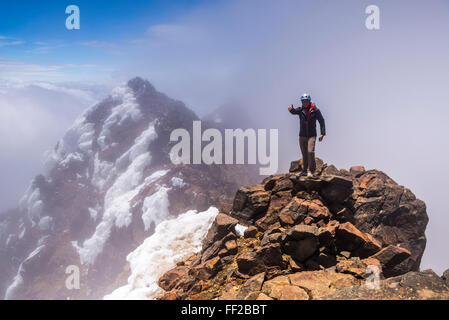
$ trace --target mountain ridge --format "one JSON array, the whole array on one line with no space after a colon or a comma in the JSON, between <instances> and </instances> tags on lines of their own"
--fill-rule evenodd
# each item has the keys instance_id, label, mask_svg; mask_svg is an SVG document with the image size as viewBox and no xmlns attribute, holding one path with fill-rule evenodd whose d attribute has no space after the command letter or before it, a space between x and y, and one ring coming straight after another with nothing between
<instances>
[{"instance_id":1,"label":"mountain ridge","mask_svg":"<svg viewBox=\"0 0 449 320\"><path fill-rule=\"evenodd\" d=\"M19 207L0 217L0 264L3 271L0 283L0 294L9 299L98 299L124 284L129 273L129 265L125 257L152 234L159 223L192 209L203 211L213 206L218 207L234 193L242 179L248 181L252 180L250 172L257 172L243 165L239 166L176 166L171 163L169 154L172 143L169 138L171 131L177 128L184 128L190 132L193 120L199 120L198 116L180 101L172 99L165 94L157 91L151 83L137 76L113 90L110 96L86 110L48 153L44 172L34 178L21 200ZM69 290L64 282L68 276L65 269L73 265L80 270L80 290ZM203 126L213 126L206 121Z\"/></svg>"},{"instance_id":2,"label":"mountain ridge","mask_svg":"<svg viewBox=\"0 0 449 320\"><path fill-rule=\"evenodd\" d=\"M449 299L449 290L447 276L440 277L431 270L420 271L419 267L426 241L424 232L428 221L425 203L415 197L409 189L399 185L384 173L377 170L366 170L361 166L351 167L349 171L325 163L317 158L317 178L300 177L301 161L292 161L289 173L275 175L265 178L260 184L241 187L235 195L231 209L218 214L204 239L201 251L178 263L176 267L166 272L159 280L159 284L165 291L157 299L170 300L198 299L239 300L382 299Z\"/></svg>"}]
</instances>

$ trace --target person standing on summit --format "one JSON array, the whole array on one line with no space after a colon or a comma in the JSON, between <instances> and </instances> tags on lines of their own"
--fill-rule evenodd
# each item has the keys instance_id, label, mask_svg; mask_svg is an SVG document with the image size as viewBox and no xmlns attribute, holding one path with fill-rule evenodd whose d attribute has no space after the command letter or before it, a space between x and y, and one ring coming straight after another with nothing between
<instances>
[{"instance_id":1,"label":"person standing on summit","mask_svg":"<svg viewBox=\"0 0 449 320\"><path fill-rule=\"evenodd\" d=\"M295 109L293 104L288 107L288 111L292 114L295 114L299 116L300 122L299 143L302 155L303 163L301 175L306 175L310 177L314 177L316 168L315 157L315 146L317 133L316 130L316 121L320 122L320 132L319 141L321 142L326 134L325 126L325 122L321 112L316 105L311 102L311 98L309 94L306 93L301 96L302 107Z\"/></svg>"}]
</instances>

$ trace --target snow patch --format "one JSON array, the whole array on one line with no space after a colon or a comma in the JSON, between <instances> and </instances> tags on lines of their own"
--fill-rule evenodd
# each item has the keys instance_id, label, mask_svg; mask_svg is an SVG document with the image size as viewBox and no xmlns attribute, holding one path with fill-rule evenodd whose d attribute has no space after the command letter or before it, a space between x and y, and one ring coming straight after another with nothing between
<instances>
[{"instance_id":1,"label":"snow patch","mask_svg":"<svg viewBox=\"0 0 449 320\"><path fill-rule=\"evenodd\" d=\"M21 199L19 204L19 208L26 211L28 217L32 224L33 228L40 219L41 214L43 210L43 202L40 198L40 188L34 188L32 183L31 183L24 195Z\"/></svg>"},{"instance_id":2,"label":"snow patch","mask_svg":"<svg viewBox=\"0 0 449 320\"><path fill-rule=\"evenodd\" d=\"M102 130L99 135L97 142L101 150L103 151L107 149L111 143L110 138L111 131L113 127L118 127L122 125L127 121L131 120L135 122L142 118L142 114L137 103L134 95L132 89L125 85L115 88L112 93L112 98L121 100L122 103L112 108L111 113L104 123Z\"/></svg>"},{"instance_id":3,"label":"snow patch","mask_svg":"<svg viewBox=\"0 0 449 320\"><path fill-rule=\"evenodd\" d=\"M42 237L38 242L38 247L30 253L26 259L20 264L18 271L12 282L8 287L6 290L4 300L8 300L13 298L15 293L23 283L23 275L25 271L23 265L26 264L44 248L45 246L44 241L48 238L46 237Z\"/></svg>"},{"instance_id":4,"label":"snow patch","mask_svg":"<svg viewBox=\"0 0 449 320\"><path fill-rule=\"evenodd\" d=\"M217 208L211 207L207 210L199 213L195 210L190 210L174 219L164 221L156 226L155 233L146 239L139 247L129 254L126 258L130 265L131 271L131 275L128 279L128 284L115 290L103 298L112 300L123 299L153 299L164 291L158 285L159 278L167 271L175 267L177 262L201 251L201 242L206 235L218 212Z\"/></svg>"},{"instance_id":5,"label":"snow patch","mask_svg":"<svg viewBox=\"0 0 449 320\"><path fill-rule=\"evenodd\" d=\"M236 235L240 237L243 236L245 231L248 227L238 224L237 223L235 227Z\"/></svg>"},{"instance_id":6,"label":"snow patch","mask_svg":"<svg viewBox=\"0 0 449 320\"><path fill-rule=\"evenodd\" d=\"M172 177L171 182L174 187L182 188L188 186L188 183L185 183L182 178L178 177Z\"/></svg>"},{"instance_id":7,"label":"snow patch","mask_svg":"<svg viewBox=\"0 0 449 320\"><path fill-rule=\"evenodd\" d=\"M82 246L78 245L74 240L72 244L76 249L80 256L81 263L93 264L97 256L101 253L114 225L119 228L128 226L132 220L132 215L130 211L130 202L146 185L150 184L166 174L169 170L163 170L157 171L142 181L142 174L144 167L150 163L151 158L148 151L141 155L130 156L131 161L135 157L129 166L127 170L118 177L112 186L107 192L105 196L105 210L101 221L97 226L95 231L91 238L85 240ZM141 134L148 134L148 130Z\"/></svg>"},{"instance_id":8,"label":"snow patch","mask_svg":"<svg viewBox=\"0 0 449 320\"><path fill-rule=\"evenodd\" d=\"M39 221L38 225L40 230L42 231L46 231L50 230L53 219L49 216L43 216Z\"/></svg>"},{"instance_id":9,"label":"snow patch","mask_svg":"<svg viewBox=\"0 0 449 320\"><path fill-rule=\"evenodd\" d=\"M149 230L152 223L157 225L164 220L169 216L169 208L168 191L172 189L161 185L157 191L150 196L145 198L143 203L142 210L143 211L142 218L145 227L145 231Z\"/></svg>"}]
</instances>

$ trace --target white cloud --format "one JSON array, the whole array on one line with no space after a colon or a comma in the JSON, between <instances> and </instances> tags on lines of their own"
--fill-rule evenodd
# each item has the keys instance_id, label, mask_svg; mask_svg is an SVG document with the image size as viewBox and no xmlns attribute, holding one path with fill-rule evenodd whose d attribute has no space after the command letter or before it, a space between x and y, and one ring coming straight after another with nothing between
<instances>
[{"instance_id":1,"label":"white cloud","mask_svg":"<svg viewBox=\"0 0 449 320\"><path fill-rule=\"evenodd\" d=\"M54 146L57 140L61 137L77 116L86 108L103 98L109 90L107 87L93 83L55 83L39 81L9 80L0 80L0 172L2 172L2 178L0 182L0 211L17 204L27 185L34 176L42 171L41 161L44 152Z\"/></svg>"},{"instance_id":2,"label":"white cloud","mask_svg":"<svg viewBox=\"0 0 449 320\"><path fill-rule=\"evenodd\" d=\"M114 48L117 46L114 44L109 42L103 41L91 40L93 41L90 41L78 42L78 45L83 46L91 47L96 48Z\"/></svg>"}]
</instances>

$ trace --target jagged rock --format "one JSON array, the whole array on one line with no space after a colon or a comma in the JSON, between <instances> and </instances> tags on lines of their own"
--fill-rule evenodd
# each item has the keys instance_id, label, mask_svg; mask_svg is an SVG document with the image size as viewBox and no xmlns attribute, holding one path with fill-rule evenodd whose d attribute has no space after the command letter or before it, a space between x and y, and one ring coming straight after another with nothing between
<instances>
[{"instance_id":1,"label":"jagged rock","mask_svg":"<svg viewBox=\"0 0 449 320\"><path fill-rule=\"evenodd\" d=\"M324 227L319 228L317 232L317 235L319 239L320 244L324 246L329 247L333 245L336 234L336 231L339 225L340 224L336 221L331 221Z\"/></svg>"},{"instance_id":2,"label":"jagged rock","mask_svg":"<svg viewBox=\"0 0 449 320\"><path fill-rule=\"evenodd\" d=\"M268 208L266 214L255 222L256 226L262 230L267 230L274 224L278 221L279 213L284 207L292 199L292 195L291 191L281 191L276 193L271 196L270 203Z\"/></svg>"},{"instance_id":3,"label":"jagged rock","mask_svg":"<svg viewBox=\"0 0 449 320\"><path fill-rule=\"evenodd\" d=\"M353 192L352 187L353 187L353 183L351 179L341 176L332 175L330 176L326 176L322 178L325 183L324 187L320 191L320 193L325 200L329 203L344 203Z\"/></svg>"},{"instance_id":4,"label":"jagged rock","mask_svg":"<svg viewBox=\"0 0 449 320\"><path fill-rule=\"evenodd\" d=\"M189 268L185 266L179 266L167 272L159 279L158 284L161 288L167 291L169 291L173 289L177 284L181 282L184 277L188 275L188 272Z\"/></svg>"},{"instance_id":5,"label":"jagged rock","mask_svg":"<svg viewBox=\"0 0 449 320\"><path fill-rule=\"evenodd\" d=\"M362 259L362 260L358 257L354 257L347 260L341 261L336 264L336 270L337 272L350 274L358 278L364 279L372 273L371 269L373 265L379 272L379 274L382 273L382 268L380 262L376 259L370 258Z\"/></svg>"},{"instance_id":6,"label":"jagged rock","mask_svg":"<svg viewBox=\"0 0 449 320\"><path fill-rule=\"evenodd\" d=\"M317 251L319 244L318 237L310 237L302 240L297 241L291 240L287 241L283 246L284 251L300 262L303 262L313 255Z\"/></svg>"},{"instance_id":7,"label":"jagged rock","mask_svg":"<svg viewBox=\"0 0 449 320\"><path fill-rule=\"evenodd\" d=\"M428 220L426 212L426 207L423 201L417 199L410 190L398 184L382 172L375 170L368 170L358 178L354 179L354 191L353 198L355 199L352 210L354 214L354 225L362 231L367 232L380 241L384 247L388 245L398 245L410 249L411 256L397 266L398 272L402 272L406 270L418 271L420 262L426 243L425 230Z\"/></svg>"},{"instance_id":8,"label":"jagged rock","mask_svg":"<svg viewBox=\"0 0 449 320\"><path fill-rule=\"evenodd\" d=\"M303 204L306 200L295 197L280 211L279 215L279 219L282 225L286 226L293 225L299 223L306 218L307 214L308 207Z\"/></svg>"},{"instance_id":9,"label":"jagged rock","mask_svg":"<svg viewBox=\"0 0 449 320\"><path fill-rule=\"evenodd\" d=\"M284 175L274 181L273 187L271 188L271 192L274 193L280 192L281 191L291 190L293 187L293 183L288 175ZM267 189L267 185L265 185L264 187L265 191Z\"/></svg>"},{"instance_id":10,"label":"jagged rock","mask_svg":"<svg viewBox=\"0 0 449 320\"><path fill-rule=\"evenodd\" d=\"M362 166L353 166L351 167L349 172L356 177L358 177L364 173L365 172L365 168Z\"/></svg>"},{"instance_id":11,"label":"jagged rock","mask_svg":"<svg viewBox=\"0 0 449 320\"><path fill-rule=\"evenodd\" d=\"M264 246L270 243L280 243L284 240L286 235L281 232L277 232L273 233L265 233L260 243L261 246Z\"/></svg>"},{"instance_id":12,"label":"jagged rock","mask_svg":"<svg viewBox=\"0 0 449 320\"><path fill-rule=\"evenodd\" d=\"M238 267L238 271L243 274L255 274L260 272L264 272L265 270L264 266L259 263L258 256L255 252L251 251L238 256L236 260L236 261Z\"/></svg>"},{"instance_id":13,"label":"jagged rock","mask_svg":"<svg viewBox=\"0 0 449 320\"><path fill-rule=\"evenodd\" d=\"M449 285L449 269L448 269L444 271L442 277L442 278L445 282L448 287Z\"/></svg>"},{"instance_id":14,"label":"jagged rock","mask_svg":"<svg viewBox=\"0 0 449 320\"><path fill-rule=\"evenodd\" d=\"M287 232L287 236L295 240L301 240L312 237L314 238L318 236L318 228L313 226L303 225L296 225L288 230Z\"/></svg>"},{"instance_id":15,"label":"jagged rock","mask_svg":"<svg viewBox=\"0 0 449 320\"><path fill-rule=\"evenodd\" d=\"M222 239L228 233L233 231L238 222L238 220L230 216L223 213L219 213L213 223L202 243L203 248L207 248L211 244L218 240Z\"/></svg>"},{"instance_id":16,"label":"jagged rock","mask_svg":"<svg viewBox=\"0 0 449 320\"><path fill-rule=\"evenodd\" d=\"M384 248L375 254L370 257L374 258L380 261L385 277L390 277L398 275L395 267L410 256L411 254L409 250L397 246L389 245L388 247Z\"/></svg>"},{"instance_id":17,"label":"jagged rock","mask_svg":"<svg viewBox=\"0 0 449 320\"><path fill-rule=\"evenodd\" d=\"M247 228L244 232L244 237L247 238L252 238L256 237L256 236L258 232L258 231L257 227L253 226L251 226Z\"/></svg>"},{"instance_id":18,"label":"jagged rock","mask_svg":"<svg viewBox=\"0 0 449 320\"><path fill-rule=\"evenodd\" d=\"M381 245L374 239L368 234L363 233L350 223L348 222L339 225L336 231L336 242L337 248L341 251L350 251L359 256L363 258L367 257L375 253L381 249Z\"/></svg>"},{"instance_id":19,"label":"jagged rock","mask_svg":"<svg viewBox=\"0 0 449 320\"><path fill-rule=\"evenodd\" d=\"M192 270L193 275L202 280L207 280L214 276L219 270L221 266L221 264L220 257L217 256L199 265L190 270Z\"/></svg>"},{"instance_id":20,"label":"jagged rock","mask_svg":"<svg viewBox=\"0 0 449 320\"><path fill-rule=\"evenodd\" d=\"M257 274L252 277L245 282L241 288L236 296L236 299L240 299L241 300L245 299L252 293L257 292L257 296L253 299L257 298L258 295L262 288L263 283L265 279L265 272L261 273Z\"/></svg>"},{"instance_id":21,"label":"jagged rock","mask_svg":"<svg viewBox=\"0 0 449 320\"><path fill-rule=\"evenodd\" d=\"M243 187L239 188L235 196L232 210L232 214L243 219L248 220L252 218L258 214L263 213L268 207L270 200L270 192L266 192L263 185L257 185L252 187Z\"/></svg>"},{"instance_id":22,"label":"jagged rock","mask_svg":"<svg viewBox=\"0 0 449 320\"><path fill-rule=\"evenodd\" d=\"M384 277L396 274L405 274L411 270L422 252L416 251L413 258L413 244L417 244L420 250L423 239L422 227L426 221L421 203L408 189L399 186L381 172L373 170L363 172L352 167L352 173L345 170L338 171L335 167L323 163L316 178L300 177L295 173L275 175L265 179L261 185L243 188L236 197L231 215L246 220L244 224L250 226L242 237L227 243L223 238L202 249L204 257L211 259L218 253L227 275L220 274L202 283L209 286L205 293L183 296L189 298L208 296L233 299L321 299L334 295L343 290L362 287L378 271L380 283L385 283ZM409 219L404 213L416 214L415 219L420 220L418 226L408 227L408 234L395 227L395 223L403 223L402 219ZM264 273L263 288L243 289L243 280ZM396 249L397 244L411 249L409 258L401 249ZM228 249L237 250L237 256L227 255ZM245 216L240 212L252 212ZM184 287L181 282L176 288Z\"/></svg>"}]
</instances>

